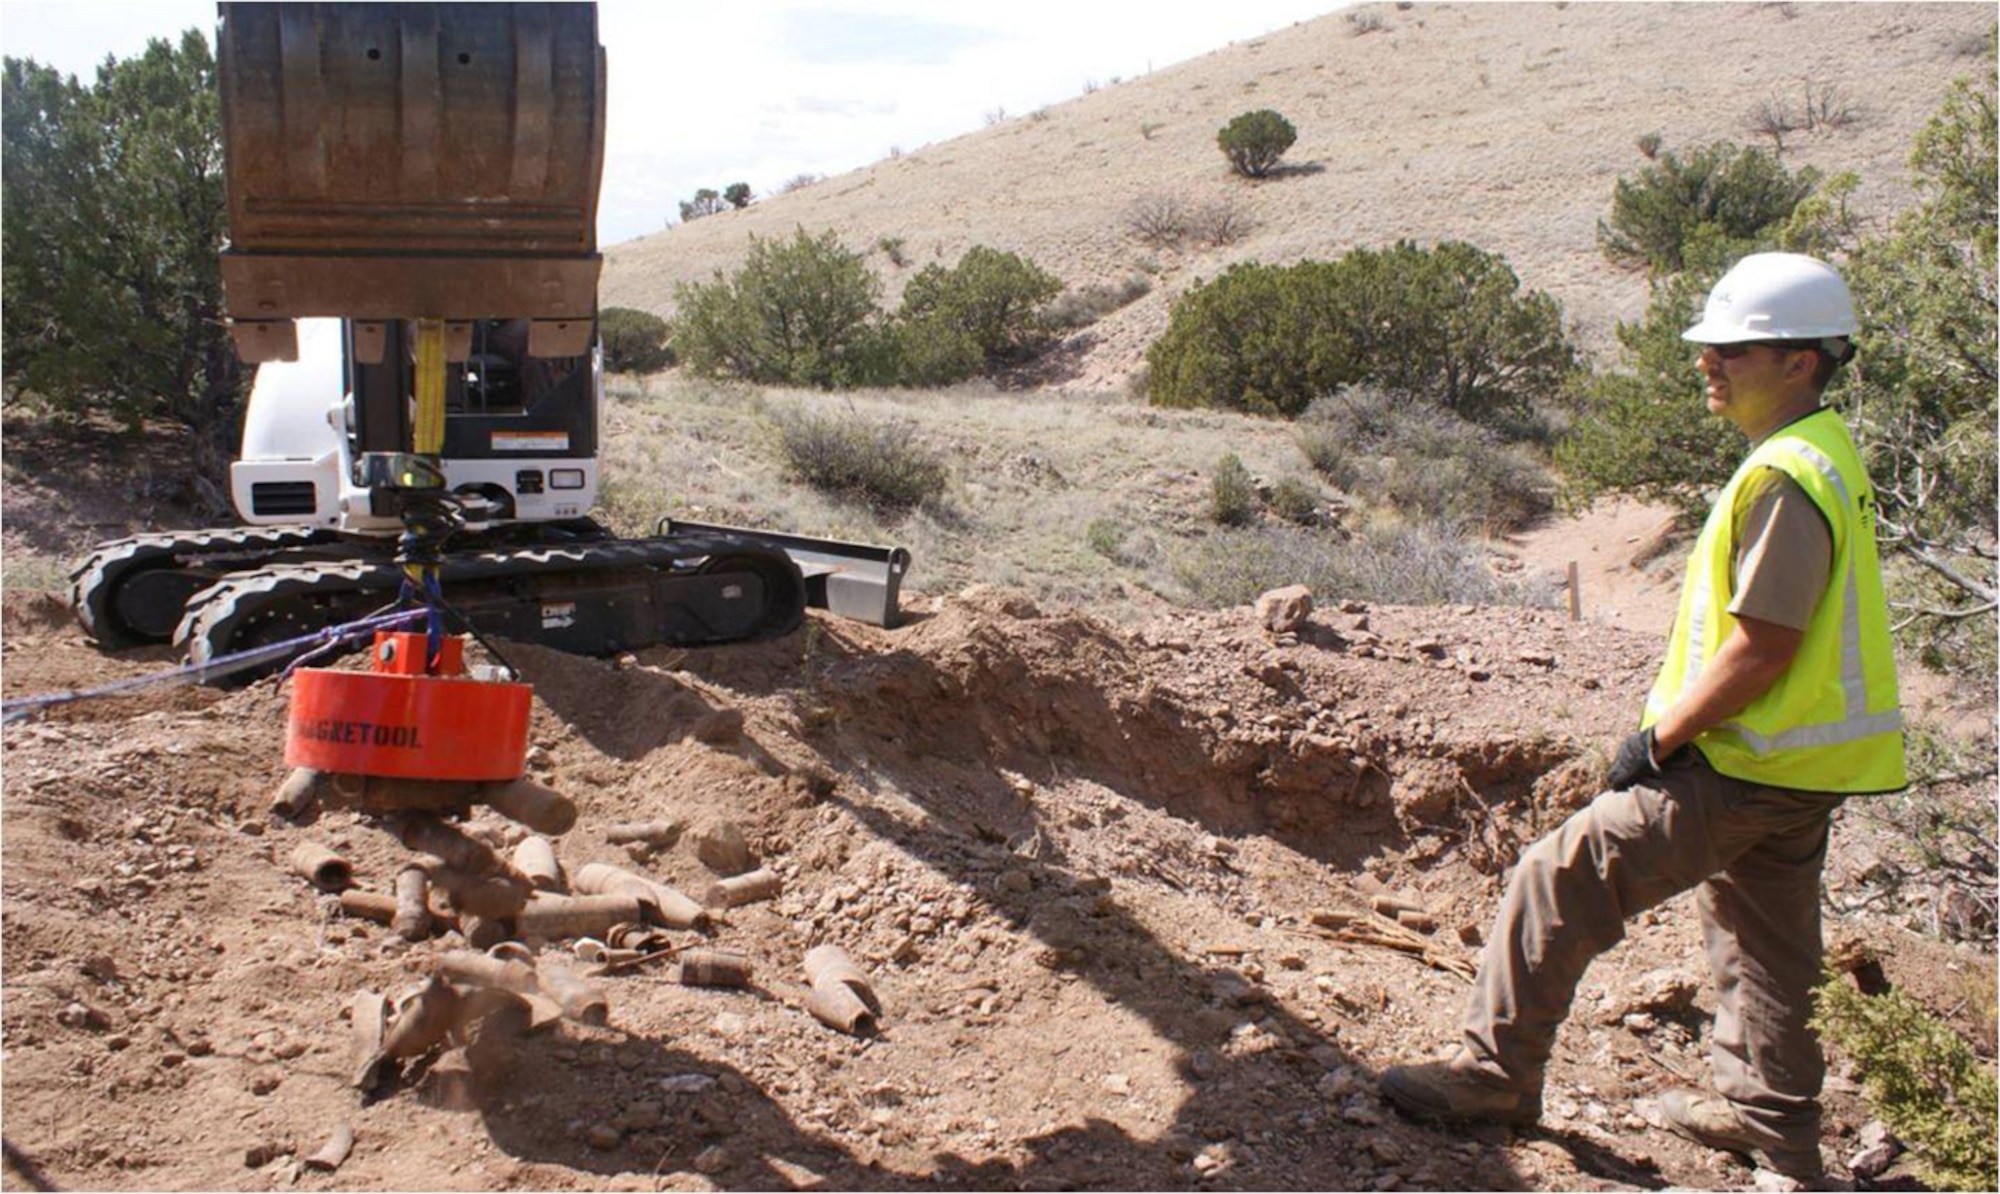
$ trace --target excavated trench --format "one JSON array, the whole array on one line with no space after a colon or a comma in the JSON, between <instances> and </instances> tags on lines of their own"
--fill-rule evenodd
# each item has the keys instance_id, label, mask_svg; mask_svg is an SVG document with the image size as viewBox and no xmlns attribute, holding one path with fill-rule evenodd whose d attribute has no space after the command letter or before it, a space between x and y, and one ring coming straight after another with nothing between
<instances>
[{"instance_id":1,"label":"excavated trench","mask_svg":"<svg viewBox=\"0 0 2000 1194\"><path fill-rule=\"evenodd\" d=\"M749 808L784 807L803 786L845 781L872 792L895 791L959 831L1012 841L1049 814L1033 793L1070 787L1125 797L1229 838L1265 835L1314 860L1349 870L1382 848L1406 846L1414 836L1471 841L1494 826L1571 799L1579 748L1564 738L1412 733L1412 718L1378 707L1343 668L1351 659L1308 643L1273 644L1265 634L1218 644L1151 639L1072 612L1046 616L1021 594L975 589L893 638L822 622L785 641L707 654L648 652L631 671L578 673L573 664L540 654L529 673L544 701L601 750L663 784L705 767L696 758L736 757L706 780L735 785Z\"/></svg>"}]
</instances>

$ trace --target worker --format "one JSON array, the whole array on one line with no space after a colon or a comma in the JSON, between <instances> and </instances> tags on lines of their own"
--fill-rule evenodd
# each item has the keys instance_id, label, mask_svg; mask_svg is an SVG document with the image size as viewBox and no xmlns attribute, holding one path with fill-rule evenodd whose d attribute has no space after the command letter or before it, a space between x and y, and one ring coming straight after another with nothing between
<instances>
[{"instance_id":1,"label":"worker","mask_svg":"<svg viewBox=\"0 0 2000 1194\"><path fill-rule=\"evenodd\" d=\"M1875 493L1840 414L1821 404L1827 382L1852 355L1856 320L1847 286L1830 266L1802 254L1760 253L1743 258L1709 292L1702 318L1683 338L1697 345L1708 407L1748 437L1751 450L1716 500L1688 560L1678 613L1638 730L1622 742L1608 770L1608 790L1524 852L1509 880L1462 1023L1463 1042L1450 1060L1387 1068L1380 1089L1398 1109L1420 1118L1533 1125L1540 1115L1545 1067L1585 967L1622 938L1624 921L1694 887L1718 1008L1710 1042L1715 1091L1670 1090L1659 1101L1670 1131L1808 1183L1824 1177L1818 1144L1824 1059L1808 1023L1821 970L1820 877L1833 812L1849 796L1898 790L1907 785L1896 677L1875 537Z\"/></svg>"}]
</instances>

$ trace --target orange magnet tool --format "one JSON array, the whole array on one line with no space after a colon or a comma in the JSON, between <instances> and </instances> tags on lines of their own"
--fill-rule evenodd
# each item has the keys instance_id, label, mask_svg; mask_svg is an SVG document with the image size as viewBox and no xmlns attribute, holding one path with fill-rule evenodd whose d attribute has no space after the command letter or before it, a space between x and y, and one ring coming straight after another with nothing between
<instances>
[{"instance_id":1,"label":"orange magnet tool","mask_svg":"<svg viewBox=\"0 0 2000 1194\"><path fill-rule=\"evenodd\" d=\"M469 781L513 780L524 774L532 687L521 683L473 679L464 675L462 635L443 638L438 672L425 671L426 636L421 633L377 632L372 652L373 671L302 669L295 674L287 735L286 762L291 766L344 774Z\"/></svg>"}]
</instances>

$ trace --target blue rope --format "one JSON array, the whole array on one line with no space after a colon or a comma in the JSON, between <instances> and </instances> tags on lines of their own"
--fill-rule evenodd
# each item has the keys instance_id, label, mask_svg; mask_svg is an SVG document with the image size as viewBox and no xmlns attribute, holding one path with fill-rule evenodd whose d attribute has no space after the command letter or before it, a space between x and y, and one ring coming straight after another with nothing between
<instances>
[{"instance_id":1,"label":"blue rope","mask_svg":"<svg viewBox=\"0 0 2000 1194\"><path fill-rule=\"evenodd\" d=\"M444 600L437 568L426 569L425 583L426 589L426 624L427 640L426 671L434 675L442 664L442 644L445 636L444 613Z\"/></svg>"},{"instance_id":2,"label":"blue rope","mask_svg":"<svg viewBox=\"0 0 2000 1194\"><path fill-rule=\"evenodd\" d=\"M422 610L401 610L323 629L310 634L229 654L204 664L190 664L174 670L128 678L85 690L74 690L0 701L0 723L13 723L30 717L49 707L129 693L143 689L219 679L254 666L285 657L304 646L311 649L286 670L286 675L307 658L322 654L345 641L410 624L424 615Z\"/></svg>"}]
</instances>

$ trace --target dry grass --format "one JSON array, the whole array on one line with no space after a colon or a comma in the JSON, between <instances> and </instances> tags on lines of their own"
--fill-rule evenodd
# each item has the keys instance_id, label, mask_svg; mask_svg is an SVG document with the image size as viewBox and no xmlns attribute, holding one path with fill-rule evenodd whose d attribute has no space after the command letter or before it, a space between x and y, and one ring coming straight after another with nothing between
<instances>
[{"instance_id":1,"label":"dry grass","mask_svg":"<svg viewBox=\"0 0 2000 1194\"><path fill-rule=\"evenodd\" d=\"M1594 238L1616 177L1634 168L1634 135L1656 130L1669 147L1745 138L1744 113L1778 89L1797 105L1802 77L1839 81L1839 97L1867 117L1836 136L1788 136L1787 162L1861 173L1863 215L1876 219L1909 203L1905 155L1953 77L1971 68L1960 47L1980 43L1993 18L1990 5L1799 5L1789 20L1754 5L1525 4L1370 6L1384 27L1362 36L1340 12L1055 104L1042 120L1010 120L761 201L747 209L608 248L603 301L667 313L674 284L740 266L751 234L767 238L832 227L856 250L887 236L906 237L913 261L952 260L979 242L1028 256L1075 288L1111 284L1157 256L1154 291L1094 324L1067 387L1119 391L1162 329L1173 297L1238 260L1283 264L1408 237L1427 244L1454 237L1506 255L1526 286L1557 297L1600 359L1613 347L1613 322L1644 314L1645 278L1606 269ZM1219 193L1239 198L1251 227L1235 243L1152 249L1126 230L1126 211L1144 195L1177 196L1188 209ZM1276 108L1299 128L1287 161L1317 168L1255 186L1231 184L1215 132L1246 106ZM1663 55L1660 46L1722 44L1729 54ZM892 304L905 278L883 267Z\"/></svg>"},{"instance_id":2,"label":"dry grass","mask_svg":"<svg viewBox=\"0 0 2000 1194\"><path fill-rule=\"evenodd\" d=\"M1319 572L1354 578L1378 598L1410 580L1409 598L1521 600L1517 592L1464 579L1479 571L1477 543L1439 549L1430 556L1468 555L1471 570L1439 583L1434 570L1367 559L1371 544L1401 552L1411 541L1390 522L1360 529L1359 546L1338 547L1340 528L1299 529L1286 521L1300 513L1278 499L1308 470L1290 424L1221 412L1153 410L1114 393L1005 393L975 385L940 391L868 390L834 394L718 384L667 374L641 382L619 381L607 407L604 512L622 533L644 533L661 514L908 546L915 555L911 587L938 594L983 581L1020 587L1048 602L1079 605L1124 619L1159 603L1206 604L1232 597L1270 568L1275 532L1310 537L1340 562ZM902 517L829 497L789 479L768 438L773 413L796 409L825 418L910 427L912 442L947 461L948 477L943 498ZM1271 495L1251 529L1228 533L1211 522L1211 473L1217 461L1232 453L1260 488ZM1227 534L1247 535L1255 552L1241 553ZM1216 561L1244 560L1228 581Z\"/></svg>"}]
</instances>

